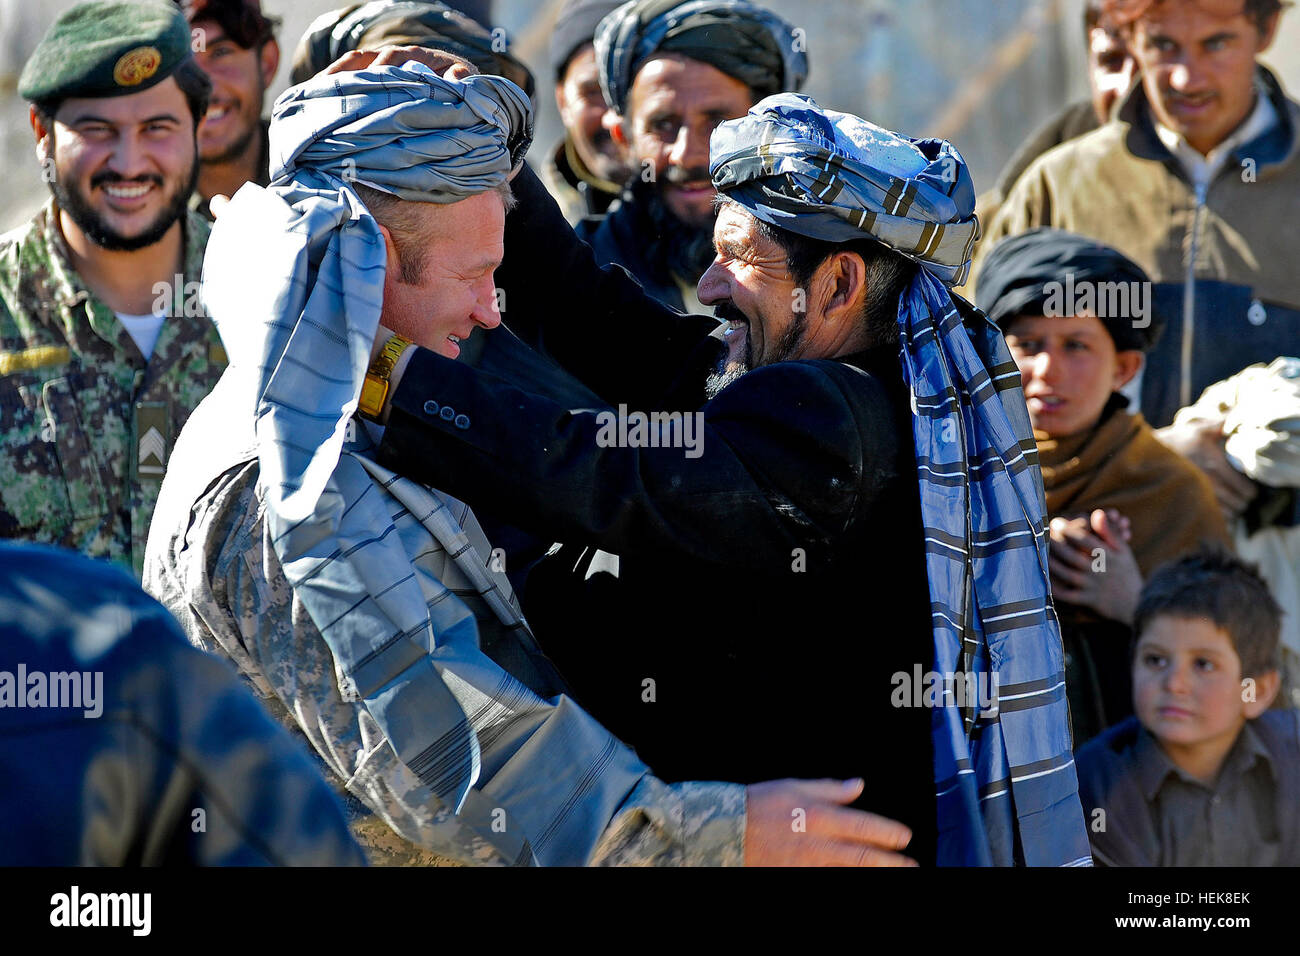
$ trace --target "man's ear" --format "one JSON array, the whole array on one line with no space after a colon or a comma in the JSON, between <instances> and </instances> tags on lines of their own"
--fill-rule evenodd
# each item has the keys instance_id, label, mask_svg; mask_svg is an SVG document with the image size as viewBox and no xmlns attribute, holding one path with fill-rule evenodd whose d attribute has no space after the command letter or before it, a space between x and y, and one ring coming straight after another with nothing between
<instances>
[{"instance_id":1,"label":"man's ear","mask_svg":"<svg viewBox=\"0 0 1300 956\"><path fill-rule=\"evenodd\" d=\"M629 144L624 118L612 109L607 109L602 118L602 125L610 134L612 139L623 149L627 149Z\"/></svg>"},{"instance_id":2,"label":"man's ear","mask_svg":"<svg viewBox=\"0 0 1300 956\"><path fill-rule=\"evenodd\" d=\"M556 82L554 91L556 107L562 122L563 123L566 106L567 102L564 93L564 83Z\"/></svg>"},{"instance_id":3,"label":"man's ear","mask_svg":"<svg viewBox=\"0 0 1300 956\"><path fill-rule=\"evenodd\" d=\"M1243 714L1248 719L1253 719L1261 715L1270 708L1280 690L1281 679L1278 669L1272 669L1259 674L1254 678L1255 684L1254 700L1243 701Z\"/></svg>"},{"instance_id":4,"label":"man's ear","mask_svg":"<svg viewBox=\"0 0 1300 956\"><path fill-rule=\"evenodd\" d=\"M34 134L36 154L39 164L44 165L49 157L50 151L52 129L46 126L34 105L29 105L29 123Z\"/></svg>"},{"instance_id":5,"label":"man's ear","mask_svg":"<svg viewBox=\"0 0 1300 956\"><path fill-rule=\"evenodd\" d=\"M824 302L823 319L828 322L856 324L861 314L862 302L866 292L866 272L863 257L851 252L840 252L832 255L822 265L813 281L819 284L816 301Z\"/></svg>"},{"instance_id":6,"label":"man's ear","mask_svg":"<svg viewBox=\"0 0 1300 956\"><path fill-rule=\"evenodd\" d=\"M270 88L275 78L278 69L280 58L280 49L276 40L272 37L262 44L259 54L259 63L264 91Z\"/></svg>"},{"instance_id":7,"label":"man's ear","mask_svg":"<svg viewBox=\"0 0 1300 956\"><path fill-rule=\"evenodd\" d=\"M1122 387L1130 382L1142 367L1145 358L1140 350L1124 350L1116 352L1116 388Z\"/></svg>"},{"instance_id":8,"label":"man's ear","mask_svg":"<svg viewBox=\"0 0 1300 956\"><path fill-rule=\"evenodd\" d=\"M400 282L401 270L401 259L396 245L390 230L381 223L376 223L384 239L386 256L385 269L385 285L386 297L390 284L396 284Z\"/></svg>"}]
</instances>

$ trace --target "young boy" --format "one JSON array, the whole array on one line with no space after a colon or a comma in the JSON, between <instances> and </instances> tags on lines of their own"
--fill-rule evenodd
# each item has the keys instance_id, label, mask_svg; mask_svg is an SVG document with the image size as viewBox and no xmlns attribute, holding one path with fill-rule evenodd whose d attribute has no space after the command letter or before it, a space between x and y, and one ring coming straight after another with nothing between
<instances>
[{"instance_id":1,"label":"young boy","mask_svg":"<svg viewBox=\"0 0 1300 956\"><path fill-rule=\"evenodd\" d=\"M1300 712L1269 708L1278 692L1280 609L1254 568L1221 551L1186 556L1155 571L1143 590L1137 611L1132 670L1135 715L1082 746L1076 754L1081 796L1096 864L1111 866L1223 866L1300 865Z\"/></svg>"}]
</instances>

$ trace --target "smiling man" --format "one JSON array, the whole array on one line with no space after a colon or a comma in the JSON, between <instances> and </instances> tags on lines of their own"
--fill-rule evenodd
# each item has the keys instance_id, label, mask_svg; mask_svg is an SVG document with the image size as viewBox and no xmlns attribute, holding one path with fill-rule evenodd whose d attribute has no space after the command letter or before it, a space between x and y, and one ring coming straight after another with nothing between
<instances>
[{"instance_id":1,"label":"smiling man","mask_svg":"<svg viewBox=\"0 0 1300 956\"><path fill-rule=\"evenodd\" d=\"M757 101L773 93L800 89L809 69L802 34L780 17L746 0L633 0L602 19L595 38L595 60L608 111L604 120L633 174L621 199L603 219L586 219L576 227L579 236L591 244L600 263L616 263L628 269L653 296L681 311L704 311L694 293L697 282L712 258L713 189L708 170L710 135L721 122L741 117Z\"/></svg>"},{"instance_id":2,"label":"smiling man","mask_svg":"<svg viewBox=\"0 0 1300 956\"><path fill-rule=\"evenodd\" d=\"M555 101L565 133L545 167L546 183L572 223L588 215L603 215L618 196L628 175L624 151L602 121L607 109L600 85L594 45L594 35L599 22L621 4L616 0L568 0L558 15L551 37L551 58L555 71Z\"/></svg>"},{"instance_id":3,"label":"smiling man","mask_svg":"<svg viewBox=\"0 0 1300 956\"><path fill-rule=\"evenodd\" d=\"M472 367L417 348L389 397L379 456L566 547L531 573L524 598L542 646L572 683L576 698L670 780L770 778L826 774L867 779L854 807L902 822L913 834L905 853L923 865L1077 865L1089 862L1070 749L1059 630L1049 600L1042 490L1018 373L997 327L949 292L965 276L978 230L970 172L951 143L912 140L788 92L766 98L711 137L711 183L725 199L714 230L715 257L699 283L699 297L728 322L675 314L616 268L601 269L527 170L513 182L520 204L507 218L501 285L515 305L506 321L600 397L571 397L541 383L545 357L520 355L502 369ZM696 411L703 424L694 448L674 442L667 414L650 442L601 440L613 408ZM915 704L892 691L930 671L965 687L999 687L1001 710L955 695ZM727 379L701 395L710 366ZM449 405L469 421L462 429L440 411ZM565 296L552 294L557 275L565 275Z\"/></svg>"},{"instance_id":4,"label":"smiling man","mask_svg":"<svg viewBox=\"0 0 1300 956\"><path fill-rule=\"evenodd\" d=\"M24 68L18 90L30 102L37 157L53 197L31 222L0 240L0 536L62 545L121 562L140 574L147 530L172 442L192 410L218 379L226 358L196 291L209 226L185 210L197 173L195 132L211 87L190 54L190 31L176 8L163 2L91 2L69 9L55 22Z\"/></svg>"},{"instance_id":5,"label":"smiling man","mask_svg":"<svg viewBox=\"0 0 1300 956\"><path fill-rule=\"evenodd\" d=\"M1283 5L1277 0L1105 0L1106 11L1119 23L1142 78L1117 109L1115 122L1044 154L1025 172L988 228L980 256L1000 238L1037 226L1052 226L1094 239L1124 253L1152 277L1155 307L1172 318L1149 355L1141 380L1141 410L1153 426L1164 427L1206 387L1250 365L1293 353L1300 330L1300 272L1294 267L1294 224L1300 213L1300 104L1286 96L1275 77L1257 61L1275 37ZM1184 434L1162 431L1162 438L1203 466L1226 510L1239 514L1250 495L1232 484L1217 424Z\"/></svg>"},{"instance_id":6,"label":"smiling man","mask_svg":"<svg viewBox=\"0 0 1300 956\"><path fill-rule=\"evenodd\" d=\"M277 23L263 14L259 0L189 0L182 4L193 31L196 62L208 76L213 87L208 110L198 130L200 170L192 207L211 219L208 203L214 195L232 196L243 183L251 181L265 186L268 175L266 123L262 118L264 96L274 79L281 55L273 32Z\"/></svg>"},{"instance_id":7,"label":"smiling man","mask_svg":"<svg viewBox=\"0 0 1300 956\"><path fill-rule=\"evenodd\" d=\"M891 851L906 842L906 828L841 807L861 784L780 781L758 788L700 781L667 784L573 701L560 677L540 651L474 514L461 502L377 463L378 413L397 362L418 349L452 361L471 330L499 325L492 276L502 257L510 171L520 165L531 138L531 103L520 88L496 76L441 77L408 57L410 47L349 54L325 75L290 89L273 109L271 186L244 186L217 220L207 265L214 317L228 334L233 363L179 444L149 544L145 586L180 620L192 643L229 656L272 711L306 736L358 813L357 834L376 862L429 862L436 853L467 864L684 864L905 862ZM475 427L470 414L429 401L422 408L463 431ZM809 808L808 833L791 830L790 803Z\"/></svg>"}]
</instances>

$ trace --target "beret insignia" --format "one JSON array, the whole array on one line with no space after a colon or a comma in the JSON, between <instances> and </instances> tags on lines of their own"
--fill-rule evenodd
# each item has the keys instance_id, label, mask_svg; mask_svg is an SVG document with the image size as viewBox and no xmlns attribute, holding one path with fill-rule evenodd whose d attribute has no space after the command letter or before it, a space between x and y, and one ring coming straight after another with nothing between
<instances>
[{"instance_id":1,"label":"beret insignia","mask_svg":"<svg viewBox=\"0 0 1300 956\"><path fill-rule=\"evenodd\" d=\"M121 86L135 86L152 77L158 69L162 60L161 52L153 46L142 46L131 50L121 56L114 67L113 78Z\"/></svg>"}]
</instances>

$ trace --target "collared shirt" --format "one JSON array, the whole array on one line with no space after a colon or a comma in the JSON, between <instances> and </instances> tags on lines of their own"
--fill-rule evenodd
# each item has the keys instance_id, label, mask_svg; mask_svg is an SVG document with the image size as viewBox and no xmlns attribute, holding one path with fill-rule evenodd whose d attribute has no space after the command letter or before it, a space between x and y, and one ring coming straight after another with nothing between
<instances>
[{"instance_id":1,"label":"collared shirt","mask_svg":"<svg viewBox=\"0 0 1300 956\"><path fill-rule=\"evenodd\" d=\"M1281 783L1282 771L1251 720L1246 723L1228 753L1216 779L1208 785L1177 767L1150 733L1132 717L1080 750L1078 759L1085 814L1090 814L1094 857L1105 865L1208 866L1264 866L1287 865L1280 816L1294 810L1279 803L1286 797ZM1294 737L1294 714L1272 710L1257 720L1268 720ZM1136 853L1136 858L1112 859L1113 852Z\"/></svg>"},{"instance_id":2,"label":"collared shirt","mask_svg":"<svg viewBox=\"0 0 1300 956\"><path fill-rule=\"evenodd\" d=\"M249 417L226 401L237 385L227 377L199 411L177 450L176 463L160 501L158 526L150 540L144 587L175 615L193 644L231 659L249 686L287 727L305 736L338 788L350 797L353 831L374 862L409 864L454 861L488 865L511 864L491 841L464 824L396 754L362 700L343 697L330 648L286 578L267 534L265 494L254 454L210 480L226 460L243 458L241 438L219 424ZM532 638L517 639L522 619L512 589L473 513L463 503L434 491L463 530L466 543L512 610L514 625L501 622L446 550L435 546L419 556L419 565L473 612L481 648L491 662L439 655L437 667L443 683L462 690L476 688L479 714L495 714L491 727L478 734L481 772L473 791L475 798L514 780L513 798L547 802L559 813L583 816L595 841L588 865L739 865L743 857L746 788L737 784L688 782L669 785L644 771L629 793L610 794L597 771L566 799L555 791L566 770L547 763L546 734L566 740L572 763L600 768L623 759L612 752L621 746L566 694L548 696L546 709L522 713L518 684L506 679L507 673L526 683L537 659L527 651ZM343 454L369 458L374 451L367 428L349 428ZM411 534L419 519L400 507L393 521ZM521 815L505 799L498 805L503 828ZM595 815L609 801L617 808L611 817ZM486 675L481 666L489 663L499 670ZM548 834L529 834L538 846Z\"/></svg>"},{"instance_id":3,"label":"collared shirt","mask_svg":"<svg viewBox=\"0 0 1300 956\"><path fill-rule=\"evenodd\" d=\"M52 200L27 224L0 238L0 536L59 545L123 563L140 577L148 528L172 444L190 414L219 378L227 360L219 337L201 304L199 284L209 225L193 213L184 222L184 273L161 289L155 308L168 314L148 360L111 308L95 297L75 271L58 225L58 211Z\"/></svg>"},{"instance_id":4,"label":"collared shirt","mask_svg":"<svg viewBox=\"0 0 1300 956\"><path fill-rule=\"evenodd\" d=\"M1205 155L1194 148L1180 134L1157 121L1153 122L1157 136L1177 159L1194 186L1208 186L1231 158L1236 148L1262 136L1278 123L1278 115L1262 83L1257 79L1255 84L1256 104L1250 115L1227 138Z\"/></svg>"}]
</instances>

